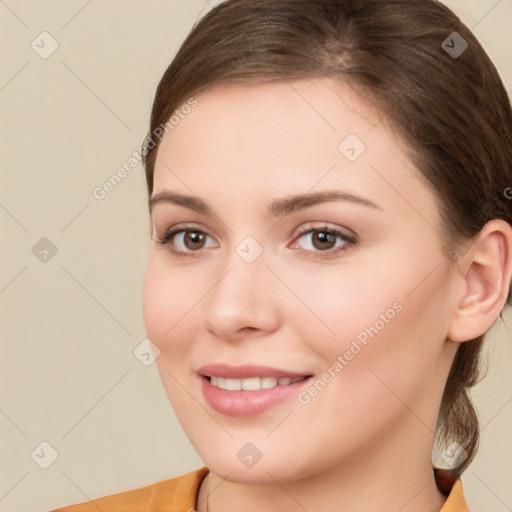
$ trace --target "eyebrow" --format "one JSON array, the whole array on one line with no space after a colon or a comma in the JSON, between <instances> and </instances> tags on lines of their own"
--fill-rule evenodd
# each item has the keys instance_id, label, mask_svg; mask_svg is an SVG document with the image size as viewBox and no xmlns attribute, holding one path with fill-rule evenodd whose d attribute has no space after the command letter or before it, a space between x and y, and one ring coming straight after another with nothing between
<instances>
[{"instance_id":1,"label":"eyebrow","mask_svg":"<svg viewBox=\"0 0 512 512\"><path fill-rule=\"evenodd\" d=\"M333 190L335 191L330 191L318 192L296 195L274 200L269 206L267 210L268 214L275 217L281 217L305 208L318 204L333 201L345 201L381 210L383 210L380 206L368 199L359 195L350 192ZM161 203L169 203L184 207L204 215L214 215L213 210L199 197L180 194L169 191L162 191L152 196L149 201L149 212L152 213L154 206Z\"/></svg>"}]
</instances>

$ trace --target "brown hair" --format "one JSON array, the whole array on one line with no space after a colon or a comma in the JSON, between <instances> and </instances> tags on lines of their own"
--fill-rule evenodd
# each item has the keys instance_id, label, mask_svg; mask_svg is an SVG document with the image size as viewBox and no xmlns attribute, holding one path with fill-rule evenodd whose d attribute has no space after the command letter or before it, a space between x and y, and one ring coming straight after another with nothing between
<instances>
[{"instance_id":1,"label":"brown hair","mask_svg":"<svg viewBox=\"0 0 512 512\"><path fill-rule=\"evenodd\" d=\"M489 220L500 218L512 225L512 203L505 192L512 184L512 115L510 101L497 70L474 35L451 10L436 0L230 0L219 5L199 21L186 39L158 85L151 114L150 133L143 147L148 193L152 195L154 167L163 126L188 98L214 85L230 83L252 84L328 77L349 84L384 113L384 121L403 138L409 157L436 193L442 221L441 232L447 255L455 262L469 240L476 235ZM475 456L479 438L479 423L467 391L480 379L479 362L484 336L460 344L447 380L439 412L437 435L441 447L455 440L469 455L456 470L461 475ZM450 54L449 49L461 44L460 36L469 45L461 55ZM505 305L511 305L510 287ZM159 140L150 139L156 134Z\"/></svg>"}]
</instances>

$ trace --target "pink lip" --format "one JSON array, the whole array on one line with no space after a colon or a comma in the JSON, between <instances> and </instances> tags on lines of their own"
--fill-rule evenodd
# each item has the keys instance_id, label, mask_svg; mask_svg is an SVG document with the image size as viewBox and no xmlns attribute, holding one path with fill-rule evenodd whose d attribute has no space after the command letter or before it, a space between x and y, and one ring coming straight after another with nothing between
<instances>
[{"instance_id":1,"label":"pink lip","mask_svg":"<svg viewBox=\"0 0 512 512\"><path fill-rule=\"evenodd\" d=\"M302 374L279 369L260 366L248 365L233 367L223 364L212 364L201 367L198 371L201 375L201 382L203 395L207 403L219 413L229 416L247 417L258 414L296 395L301 387L309 384L311 377L306 378L302 381L287 385L251 391L233 391L225 390L211 384L206 376L217 376L227 378L243 379L243 378L271 376L276 377L306 377L306 374Z\"/></svg>"},{"instance_id":2,"label":"pink lip","mask_svg":"<svg viewBox=\"0 0 512 512\"><path fill-rule=\"evenodd\" d=\"M232 378L239 379L255 377L288 377L292 378L305 376L310 374L293 372L281 369L256 365L251 365L231 366L221 363L216 363L203 366L196 371L203 376L217 376L225 378Z\"/></svg>"}]
</instances>

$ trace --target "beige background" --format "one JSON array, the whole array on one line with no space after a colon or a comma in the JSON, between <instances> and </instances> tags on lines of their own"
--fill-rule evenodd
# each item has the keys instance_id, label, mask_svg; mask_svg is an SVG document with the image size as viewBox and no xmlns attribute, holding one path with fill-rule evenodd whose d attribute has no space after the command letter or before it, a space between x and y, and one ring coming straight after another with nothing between
<instances>
[{"instance_id":1,"label":"beige background","mask_svg":"<svg viewBox=\"0 0 512 512\"><path fill-rule=\"evenodd\" d=\"M197 17L210 9L204 0L50 0L44 1L0 0L0 76L1 160L0 221L3 236L0 271L0 314L2 333L0 392L0 512L42 511L142 486L182 474L204 465L185 437L163 391L155 365L145 367L132 353L145 337L142 315L142 284L149 239L145 184L141 164L102 200L94 199L93 189L103 184L139 147L147 130L152 99L156 84ZM510 311L489 342L491 359L489 375L474 393L484 427L479 455L463 478L472 512L504 512L512 509L512 339ZM512 0L454 0L447 3L473 28L501 73L508 90L512 90ZM42 263L31 250L44 236L51 240L58 252ZM45 60L30 47L34 39L40 53L51 49L50 36L37 36L46 30L60 46ZM59 454L48 470L35 463L49 461L50 448L38 447L46 440Z\"/></svg>"}]
</instances>

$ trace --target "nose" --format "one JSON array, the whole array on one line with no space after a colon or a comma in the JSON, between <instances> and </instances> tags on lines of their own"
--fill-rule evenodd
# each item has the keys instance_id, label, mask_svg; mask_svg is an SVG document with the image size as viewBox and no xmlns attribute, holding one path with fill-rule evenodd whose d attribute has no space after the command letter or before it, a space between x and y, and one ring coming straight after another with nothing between
<instances>
[{"instance_id":1,"label":"nose","mask_svg":"<svg viewBox=\"0 0 512 512\"><path fill-rule=\"evenodd\" d=\"M235 253L223 267L221 272L215 272L212 268L212 273L216 276L211 286L211 290L204 299L202 311L202 324L205 331L225 341L236 341L248 336L257 337L271 333L278 328L280 320L279 293L276 287L279 283L267 267L265 258L261 255L255 262L247 263Z\"/></svg>"}]
</instances>

